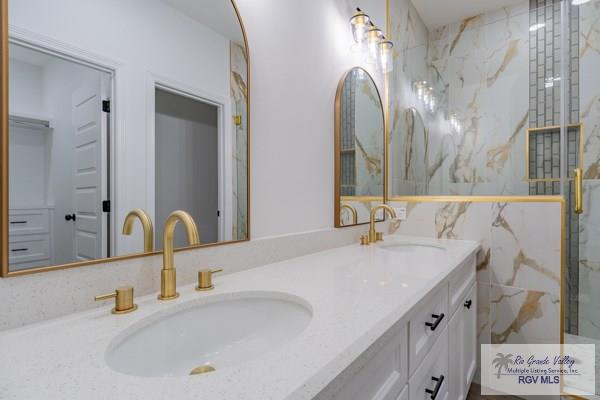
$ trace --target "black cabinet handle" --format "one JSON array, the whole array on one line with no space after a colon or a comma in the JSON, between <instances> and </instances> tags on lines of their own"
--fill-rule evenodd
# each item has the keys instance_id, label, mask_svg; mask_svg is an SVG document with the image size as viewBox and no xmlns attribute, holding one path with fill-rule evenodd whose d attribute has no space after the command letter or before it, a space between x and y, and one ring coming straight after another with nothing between
<instances>
[{"instance_id":1,"label":"black cabinet handle","mask_svg":"<svg viewBox=\"0 0 600 400\"><path fill-rule=\"evenodd\" d=\"M28 248L14 248L16 249L12 249L11 252L25 252L29 250Z\"/></svg>"},{"instance_id":2,"label":"black cabinet handle","mask_svg":"<svg viewBox=\"0 0 600 400\"><path fill-rule=\"evenodd\" d=\"M435 320L434 322L426 322L425 325L429 327L430 327L431 331L435 331L436 329L444 318L445 317L444 313L442 313L438 315L436 314L432 314L432 317L436 319Z\"/></svg>"},{"instance_id":3,"label":"black cabinet handle","mask_svg":"<svg viewBox=\"0 0 600 400\"><path fill-rule=\"evenodd\" d=\"M11 221L10 224L25 224L28 222L26 221Z\"/></svg>"},{"instance_id":4,"label":"black cabinet handle","mask_svg":"<svg viewBox=\"0 0 600 400\"><path fill-rule=\"evenodd\" d=\"M445 377L441 374L439 378L433 377L432 376L432 380L436 382L435 388L433 390L429 389L424 390L426 393L431 394L430 398L431 400L435 400L442 385L445 378Z\"/></svg>"},{"instance_id":5,"label":"black cabinet handle","mask_svg":"<svg viewBox=\"0 0 600 400\"><path fill-rule=\"evenodd\" d=\"M470 300L465 301L464 306L465 307L468 309L470 309L472 305L472 300L468 299Z\"/></svg>"},{"instance_id":6,"label":"black cabinet handle","mask_svg":"<svg viewBox=\"0 0 600 400\"><path fill-rule=\"evenodd\" d=\"M76 214L67 214L69 215L65 215L65 220L68 221L76 221Z\"/></svg>"}]
</instances>

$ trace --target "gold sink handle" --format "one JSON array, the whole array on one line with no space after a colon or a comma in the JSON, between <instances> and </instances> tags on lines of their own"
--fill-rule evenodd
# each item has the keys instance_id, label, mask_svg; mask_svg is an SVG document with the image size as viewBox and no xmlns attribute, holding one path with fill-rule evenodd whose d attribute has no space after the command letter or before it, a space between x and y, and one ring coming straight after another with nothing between
<instances>
[{"instance_id":1,"label":"gold sink handle","mask_svg":"<svg viewBox=\"0 0 600 400\"><path fill-rule=\"evenodd\" d=\"M198 284L196 288L197 291L208 291L214 289L214 285L212 282L212 275L224 271L221 269L212 270L208 269L205 269L198 272Z\"/></svg>"},{"instance_id":2,"label":"gold sink handle","mask_svg":"<svg viewBox=\"0 0 600 400\"><path fill-rule=\"evenodd\" d=\"M114 314L124 314L129 313L134 311L139 307L133 303L134 299L134 288L131 286L118 287L114 292L108 294L96 296L94 301L100 301L115 298L115 307L110 311Z\"/></svg>"}]
</instances>

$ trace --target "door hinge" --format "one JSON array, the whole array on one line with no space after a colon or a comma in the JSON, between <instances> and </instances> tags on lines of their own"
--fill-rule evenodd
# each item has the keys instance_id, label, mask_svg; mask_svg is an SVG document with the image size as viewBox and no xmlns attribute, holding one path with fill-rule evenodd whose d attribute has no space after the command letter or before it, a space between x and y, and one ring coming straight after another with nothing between
<instances>
[{"instance_id":1,"label":"door hinge","mask_svg":"<svg viewBox=\"0 0 600 400\"><path fill-rule=\"evenodd\" d=\"M110 200L106 200L102 202L102 211L105 212L111 212L111 204Z\"/></svg>"},{"instance_id":2,"label":"door hinge","mask_svg":"<svg viewBox=\"0 0 600 400\"><path fill-rule=\"evenodd\" d=\"M108 113L112 112L111 111L111 104L110 100L103 100L102 103L102 111Z\"/></svg>"},{"instance_id":3,"label":"door hinge","mask_svg":"<svg viewBox=\"0 0 600 400\"><path fill-rule=\"evenodd\" d=\"M220 217L220 210L217 210L217 217Z\"/></svg>"}]
</instances>

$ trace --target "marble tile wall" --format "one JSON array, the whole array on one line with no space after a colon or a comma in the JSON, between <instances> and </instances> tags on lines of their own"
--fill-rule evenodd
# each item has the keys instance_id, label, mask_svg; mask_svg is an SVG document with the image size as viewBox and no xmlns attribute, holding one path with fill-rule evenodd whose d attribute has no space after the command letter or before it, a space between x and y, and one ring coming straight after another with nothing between
<instances>
[{"instance_id":1,"label":"marble tile wall","mask_svg":"<svg viewBox=\"0 0 600 400\"><path fill-rule=\"evenodd\" d=\"M524 1L513 6L473 17L430 31L426 29L412 8L403 6L403 2L391 2L390 18L393 40L402 43L396 56L391 89L390 131L392 152L402 153L401 144L408 133L399 122L405 109L412 107L417 109L428 126L429 138L427 145L427 176L424 182L419 182L413 186L429 194L460 194L523 195L528 193L528 186L524 179L525 159L525 135L529 114L528 70L529 64L529 3ZM414 81L426 80L433 87L438 103L433 111L427 110L415 96ZM402 183L402 163L393 163L391 173L393 195L414 195ZM460 125L459 129L453 128L448 120L454 114Z\"/></svg>"},{"instance_id":2,"label":"marble tile wall","mask_svg":"<svg viewBox=\"0 0 600 400\"><path fill-rule=\"evenodd\" d=\"M495 343L556 343L560 342L561 228L562 215L561 202L513 202L509 203L473 202L392 202L392 207L407 206L407 219L391 227L396 233L450 239L467 239L480 241L484 249L478 254L477 273L478 297L478 336L480 344Z\"/></svg>"},{"instance_id":3,"label":"marble tile wall","mask_svg":"<svg viewBox=\"0 0 600 400\"><path fill-rule=\"evenodd\" d=\"M248 216L247 203L248 195L247 178L248 174L247 165L247 123L248 119L247 100L248 96L247 89L247 61L245 48L239 44L230 41L231 88L232 108L234 115L241 116L241 125L233 124L234 135L232 136L233 140L233 160L234 164L233 183L233 208L237 216L233 219L232 240L244 239L248 237Z\"/></svg>"}]
</instances>

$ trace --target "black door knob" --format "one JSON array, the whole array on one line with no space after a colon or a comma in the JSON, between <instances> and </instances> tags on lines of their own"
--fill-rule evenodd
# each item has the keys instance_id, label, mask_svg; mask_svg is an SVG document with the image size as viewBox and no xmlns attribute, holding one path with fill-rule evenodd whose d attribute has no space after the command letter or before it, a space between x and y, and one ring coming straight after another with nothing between
<instances>
[{"instance_id":1,"label":"black door knob","mask_svg":"<svg viewBox=\"0 0 600 400\"><path fill-rule=\"evenodd\" d=\"M72 213L74 214L71 214L65 215L65 220L68 221L76 221L76 214Z\"/></svg>"}]
</instances>

